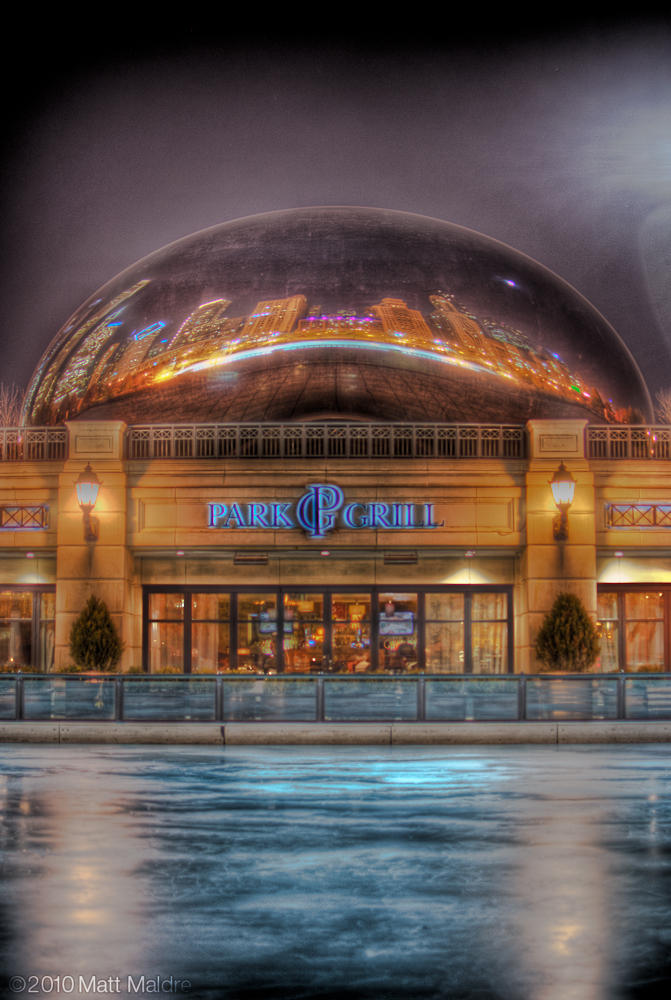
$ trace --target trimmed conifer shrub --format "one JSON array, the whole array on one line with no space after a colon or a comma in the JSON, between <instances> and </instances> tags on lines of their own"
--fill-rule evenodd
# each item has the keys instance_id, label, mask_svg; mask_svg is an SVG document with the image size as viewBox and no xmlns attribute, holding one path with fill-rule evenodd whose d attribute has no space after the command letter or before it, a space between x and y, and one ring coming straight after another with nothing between
<instances>
[{"instance_id":1,"label":"trimmed conifer shrub","mask_svg":"<svg viewBox=\"0 0 671 1000\"><path fill-rule=\"evenodd\" d=\"M78 669L84 671L112 671L120 659L123 648L119 634L105 602L92 595L80 615L72 624L69 637L70 654Z\"/></svg>"},{"instance_id":2,"label":"trimmed conifer shrub","mask_svg":"<svg viewBox=\"0 0 671 1000\"><path fill-rule=\"evenodd\" d=\"M536 639L535 648L536 654L546 670L553 671L580 672L588 670L595 662L599 653L600 646L595 626L578 596L571 593L559 593L551 610L545 617Z\"/></svg>"}]
</instances>

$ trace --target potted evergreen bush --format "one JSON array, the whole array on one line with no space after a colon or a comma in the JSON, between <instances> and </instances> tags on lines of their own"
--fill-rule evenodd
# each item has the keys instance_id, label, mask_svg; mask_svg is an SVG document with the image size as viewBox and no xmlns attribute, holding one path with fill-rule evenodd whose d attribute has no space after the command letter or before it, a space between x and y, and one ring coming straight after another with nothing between
<instances>
[{"instance_id":1,"label":"potted evergreen bush","mask_svg":"<svg viewBox=\"0 0 671 1000\"><path fill-rule=\"evenodd\" d=\"M545 617L536 639L535 646L536 655L546 671L579 672L587 671L596 661L600 648L596 628L579 597L571 593L559 593L551 610Z\"/></svg>"},{"instance_id":2,"label":"potted evergreen bush","mask_svg":"<svg viewBox=\"0 0 671 1000\"><path fill-rule=\"evenodd\" d=\"M78 671L111 672L120 659L123 648L119 634L105 602L92 595L80 615L72 624L69 636L70 654Z\"/></svg>"}]
</instances>

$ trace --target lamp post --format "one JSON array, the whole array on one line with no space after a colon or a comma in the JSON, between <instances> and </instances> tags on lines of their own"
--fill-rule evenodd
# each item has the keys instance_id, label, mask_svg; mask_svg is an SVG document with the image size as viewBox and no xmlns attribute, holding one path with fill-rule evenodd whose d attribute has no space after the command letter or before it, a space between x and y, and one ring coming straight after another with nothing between
<instances>
[{"instance_id":1,"label":"lamp post","mask_svg":"<svg viewBox=\"0 0 671 1000\"><path fill-rule=\"evenodd\" d=\"M555 515L553 525L553 536L556 541L568 541L569 533L568 511L573 501L574 494L577 481L565 467L562 462L550 481L554 501L559 511L559 515Z\"/></svg>"},{"instance_id":2,"label":"lamp post","mask_svg":"<svg viewBox=\"0 0 671 1000\"><path fill-rule=\"evenodd\" d=\"M84 537L87 542L97 541L99 536L99 522L97 518L92 517L92 512L96 504L101 482L88 463L86 467L80 475L75 483L79 505L83 513Z\"/></svg>"}]
</instances>

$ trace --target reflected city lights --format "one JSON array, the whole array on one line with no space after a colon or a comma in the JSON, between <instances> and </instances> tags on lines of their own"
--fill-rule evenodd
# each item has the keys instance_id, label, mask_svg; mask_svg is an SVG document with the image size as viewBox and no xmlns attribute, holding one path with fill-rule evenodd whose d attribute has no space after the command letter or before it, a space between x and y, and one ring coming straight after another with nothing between
<instances>
[{"instance_id":1,"label":"reflected city lights","mask_svg":"<svg viewBox=\"0 0 671 1000\"><path fill-rule=\"evenodd\" d=\"M207 302L189 315L171 341L161 335L167 324L162 320L132 334L125 346L117 342L102 350L118 324L103 323L94 329L53 381L46 380L35 401L45 421L45 406L53 411L67 398L69 417L120 395L130 394L181 376L283 351L318 349L353 349L402 354L407 357L435 361L515 381L521 388L527 385L543 393L574 401L574 393L601 420L616 421L618 417L611 404L567 367L555 353L536 350L522 333L498 323L493 331L458 306L451 295L429 296L435 311L425 317L401 299L386 298L370 307L370 316L307 316L307 298L300 295L285 299L258 302L252 315L230 319L224 316L231 302L224 299Z\"/></svg>"},{"instance_id":2,"label":"reflected city lights","mask_svg":"<svg viewBox=\"0 0 671 1000\"><path fill-rule=\"evenodd\" d=\"M555 276L505 246L445 223L370 209L310 209L272 214L263 238L255 232L256 218L223 225L165 248L136 266L138 281L122 275L66 325L41 360L27 393L22 419L29 424L50 425L90 413L95 417L164 421L290 419L345 413L355 418L472 421L474 417L521 423L533 416L585 417L596 422L641 422L650 408L648 393L632 360L606 322ZM252 252L259 263L248 269L244 252ZM509 257L509 274L498 272L503 256Z\"/></svg>"}]
</instances>

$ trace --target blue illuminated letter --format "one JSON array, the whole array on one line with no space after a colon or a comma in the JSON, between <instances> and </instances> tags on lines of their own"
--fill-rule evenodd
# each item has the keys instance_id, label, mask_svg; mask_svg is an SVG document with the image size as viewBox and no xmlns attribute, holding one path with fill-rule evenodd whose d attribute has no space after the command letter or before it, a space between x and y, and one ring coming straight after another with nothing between
<instances>
[{"instance_id":1,"label":"blue illuminated letter","mask_svg":"<svg viewBox=\"0 0 671 1000\"><path fill-rule=\"evenodd\" d=\"M307 491L296 505L296 515L300 525L311 538L322 538L327 531L333 530L337 514L344 501L344 493L340 488L334 485L316 484L309 487Z\"/></svg>"},{"instance_id":2,"label":"blue illuminated letter","mask_svg":"<svg viewBox=\"0 0 671 1000\"><path fill-rule=\"evenodd\" d=\"M373 503L370 505L371 515L371 527L376 527L388 529L394 526L387 522L387 519L389 512L389 507L387 504L379 503Z\"/></svg>"},{"instance_id":3,"label":"blue illuminated letter","mask_svg":"<svg viewBox=\"0 0 671 1000\"><path fill-rule=\"evenodd\" d=\"M228 516L223 526L226 528L232 528L231 521L237 521L237 527L246 527L247 524L238 504L234 503L230 507Z\"/></svg>"},{"instance_id":4,"label":"blue illuminated letter","mask_svg":"<svg viewBox=\"0 0 671 1000\"><path fill-rule=\"evenodd\" d=\"M426 518L426 526L429 528L443 527L445 523L444 520L438 524L434 522L434 504L424 504L426 513L425 520Z\"/></svg>"},{"instance_id":5,"label":"blue illuminated letter","mask_svg":"<svg viewBox=\"0 0 671 1000\"><path fill-rule=\"evenodd\" d=\"M208 504L209 510L209 527L215 527L218 519L225 518L227 511L226 505L212 503Z\"/></svg>"},{"instance_id":6,"label":"blue illuminated letter","mask_svg":"<svg viewBox=\"0 0 671 1000\"><path fill-rule=\"evenodd\" d=\"M261 527L269 528L270 526L266 519L268 512L268 507L266 504L254 503L249 506L250 513L249 526L250 528Z\"/></svg>"},{"instance_id":7,"label":"blue illuminated letter","mask_svg":"<svg viewBox=\"0 0 671 1000\"><path fill-rule=\"evenodd\" d=\"M288 513L292 505L289 503L274 503L271 505L272 511L272 526L276 528L296 528Z\"/></svg>"},{"instance_id":8,"label":"blue illuminated letter","mask_svg":"<svg viewBox=\"0 0 671 1000\"><path fill-rule=\"evenodd\" d=\"M353 503L344 507L342 516L344 524L348 527L356 529L370 526L369 525L368 505L360 503ZM362 512L357 520L355 520L356 512L356 508L360 508Z\"/></svg>"}]
</instances>

